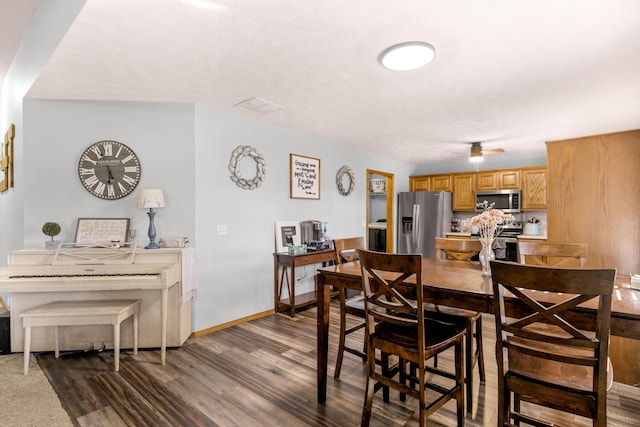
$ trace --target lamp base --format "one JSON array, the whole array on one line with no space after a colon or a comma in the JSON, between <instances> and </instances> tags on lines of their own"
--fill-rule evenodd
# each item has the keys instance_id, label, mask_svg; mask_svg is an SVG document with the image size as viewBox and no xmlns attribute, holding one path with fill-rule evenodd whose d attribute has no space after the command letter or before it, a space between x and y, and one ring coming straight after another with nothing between
<instances>
[{"instance_id":1,"label":"lamp base","mask_svg":"<svg viewBox=\"0 0 640 427\"><path fill-rule=\"evenodd\" d=\"M146 248L144 249L157 249L162 247L162 246L154 242L153 242L144 247Z\"/></svg>"}]
</instances>

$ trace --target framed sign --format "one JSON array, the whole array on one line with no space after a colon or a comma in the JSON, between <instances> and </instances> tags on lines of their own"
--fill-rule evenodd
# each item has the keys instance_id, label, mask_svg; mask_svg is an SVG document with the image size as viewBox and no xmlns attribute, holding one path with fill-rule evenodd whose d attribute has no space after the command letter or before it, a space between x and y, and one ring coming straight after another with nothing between
<instances>
[{"instance_id":1,"label":"framed sign","mask_svg":"<svg viewBox=\"0 0 640 427\"><path fill-rule=\"evenodd\" d=\"M300 223L292 221L276 221L275 226L275 232L276 252L288 252L288 245L301 245L301 238Z\"/></svg>"},{"instance_id":2,"label":"framed sign","mask_svg":"<svg viewBox=\"0 0 640 427\"><path fill-rule=\"evenodd\" d=\"M130 218L78 218L75 240L75 243L101 243L113 241L118 241L122 243L126 242L129 231Z\"/></svg>"},{"instance_id":3,"label":"framed sign","mask_svg":"<svg viewBox=\"0 0 640 427\"><path fill-rule=\"evenodd\" d=\"M290 198L316 199L320 199L320 159L297 155L298 154L290 154Z\"/></svg>"}]
</instances>

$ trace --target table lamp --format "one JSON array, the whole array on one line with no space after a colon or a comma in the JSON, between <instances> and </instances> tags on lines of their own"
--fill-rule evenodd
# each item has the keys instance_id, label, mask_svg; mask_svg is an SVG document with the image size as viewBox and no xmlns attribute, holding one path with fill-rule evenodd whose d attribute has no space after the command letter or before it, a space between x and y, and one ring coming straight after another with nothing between
<instances>
[{"instance_id":1,"label":"table lamp","mask_svg":"<svg viewBox=\"0 0 640 427\"><path fill-rule=\"evenodd\" d=\"M149 208L148 214L150 221L148 232L148 236L150 240L149 244L144 248L149 249L156 249L162 247L155 242L156 234L154 223L155 212L153 208L160 208L166 206L162 189L146 189L144 190L140 190L137 195L137 204L138 208Z\"/></svg>"}]
</instances>

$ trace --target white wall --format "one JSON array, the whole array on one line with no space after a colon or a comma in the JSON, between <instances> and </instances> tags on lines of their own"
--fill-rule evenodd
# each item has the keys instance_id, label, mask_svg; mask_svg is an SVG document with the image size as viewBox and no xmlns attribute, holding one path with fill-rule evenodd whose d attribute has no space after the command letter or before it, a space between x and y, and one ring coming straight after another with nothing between
<instances>
[{"instance_id":1,"label":"white wall","mask_svg":"<svg viewBox=\"0 0 640 427\"><path fill-rule=\"evenodd\" d=\"M0 193L0 259L4 260L9 250L22 246L24 234L24 198L26 193L24 183L24 148L26 143L23 122L23 99L61 39L64 35L84 4L86 0L65 0L65 8L60 8L57 0L39 0L22 41L0 90L0 137L2 137L11 124L15 124L16 134L14 143L15 187Z\"/></svg>"},{"instance_id":2,"label":"white wall","mask_svg":"<svg viewBox=\"0 0 640 427\"><path fill-rule=\"evenodd\" d=\"M47 238L40 230L45 221L57 221L63 228L59 240L73 242L77 217L128 217L137 232L136 241L141 246L147 243L148 218L145 210L137 209L135 192L119 200L102 200L88 193L78 179L77 168L80 155L93 142L106 139L122 142L134 150L140 159L142 172L139 188L163 188L168 206L159 210L155 220L158 237L188 236L200 259L200 286L194 312L194 330L201 330L272 309L274 301L273 275L274 221L317 219L329 222L329 232L334 237L363 236L366 211L366 168L395 173L396 191L407 191L410 165L342 146L303 134L201 106L175 104L26 100L24 104L24 179L21 185L24 195L24 240L10 249L42 247ZM289 153L319 158L321 162L321 200L302 200L289 198ZM263 155L266 163L265 181L257 190L242 190L231 181L228 167L231 153L239 145L252 145ZM356 175L355 189L349 197L339 195L335 181L337 172L344 165L350 166ZM314 267L302 267L297 274L306 278L299 283L299 292L309 291L313 286ZM244 176L251 179L255 174L255 162L248 157L240 162ZM227 225L228 236L217 236L217 224Z\"/></svg>"},{"instance_id":3,"label":"white wall","mask_svg":"<svg viewBox=\"0 0 640 427\"><path fill-rule=\"evenodd\" d=\"M366 218L366 168L395 173L396 191L407 191L410 165L339 145L297 132L269 125L247 118L197 106L196 111L196 212L197 250L200 260L200 288L196 308L195 330L199 330L273 308L273 280L274 222L280 220L301 221L311 219L327 221L329 234L334 238L364 235L365 231L362 225ZM319 158L321 162L320 200L290 199L289 194L289 153ZM251 145L265 158L266 171L264 183L256 190L242 190L231 181L228 167L232 151L239 145ZM336 183L336 174L343 165L348 165L354 172L356 179L355 189L348 198L339 194ZM248 157L241 161L243 177L250 179L255 175L255 162ZM297 274L311 279L314 273L314 267L301 267ZM216 236L217 224L227 225L228 236ZM313 283L308 280L301 282L301 290L307 290Z\"/></svg>"},{"instance_id":4,"label":"white wall","mask_svg":"<svg viewBox=\"0 0 640 427\"><path fill-rule=\"evenodd\" d=\"M136 241L140 247L148 243L147 233L149 220L145 210L136 208L136 194L139 189L160 188L164 190L167 207L159 209L154 219L158 237L195 236L194 215L194 154L193 105L175 104L96 102L27 100L24 104L25 150L23 186L24 190L24 248L43 247L47 238L40 230L46 221L57 221L63 230L56 240L72 242L75 237L77 218L131 218L131 228L136 230ZM141 179L135 190L126 197L116 200L104 200L91 195L82 185L78 177L78 162L81 154L90 144L101 140L114 140L129 146L137 155L141 164Z\"/></svg>"}]
</instances>

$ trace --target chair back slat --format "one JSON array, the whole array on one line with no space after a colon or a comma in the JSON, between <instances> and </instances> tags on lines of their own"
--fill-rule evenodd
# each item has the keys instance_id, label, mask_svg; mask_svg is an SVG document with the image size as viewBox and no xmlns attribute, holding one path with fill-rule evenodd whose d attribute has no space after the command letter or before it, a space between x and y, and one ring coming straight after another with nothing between
<instances>
[{"instance_id":1,"label":"chair back slat","mask_svg":"<svg viewBox=\"0 0 640 427\"><path fill-rule=\"evenodd\" d=\"M519 241L517 249L519 262L522 264L528 263L534 265L538 265L554 267L577 267L586 268L588 243L563 243L541 242L531 242Z\"/></svg>"},{"instance_id":2,"label":"chair back slat","mask_svg":"<svg viewBox=\"0 0 640 427\"><path fill-rule=\"evenodd\" d=\"M334 238L333 243L336 254L337 263L340 264L347 262L351 262L358 259L358 252L360 249L364 249L364 237L351 237L353 238L335 239Z\"/></svg>"},{"instance_id":3,"label":"chair back slat","mask_svg":"<svg viewBox=\"0 0 640 427\"><path fill-rule=\"evenodd\" d=\"M482 248L481 242L477 239L460 239L435 237L436 255L436 263L443 263L449 260L462 261L470 261L475 256L479 254Z\"/></svg>"}]
</instances>

